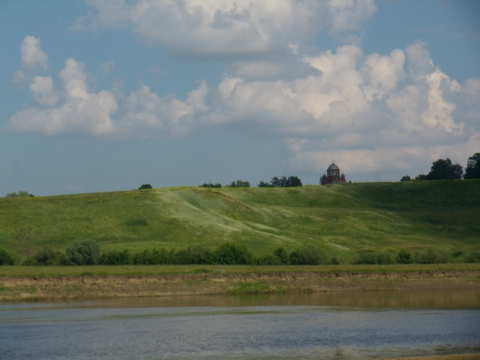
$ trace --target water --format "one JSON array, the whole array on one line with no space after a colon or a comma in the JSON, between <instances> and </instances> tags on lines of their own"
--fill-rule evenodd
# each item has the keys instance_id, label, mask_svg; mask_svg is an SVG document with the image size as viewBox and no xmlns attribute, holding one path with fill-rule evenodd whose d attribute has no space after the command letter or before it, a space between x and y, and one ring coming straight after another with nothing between
<instances>
[{"instance_id":1,"label":"water","mask_svg":"<svg viewBox=\"0 0 480 360\"><path fill-rule=\"evenodd\" d=\"M438 355L454 353L480 352L480 291L336 293L291 295L197 297L87 301L60 303L0 304L0 359L172 359L189 358L196 359L227 358L244 359L305 358L340 359Z\"/></svg>"}]
</instances>

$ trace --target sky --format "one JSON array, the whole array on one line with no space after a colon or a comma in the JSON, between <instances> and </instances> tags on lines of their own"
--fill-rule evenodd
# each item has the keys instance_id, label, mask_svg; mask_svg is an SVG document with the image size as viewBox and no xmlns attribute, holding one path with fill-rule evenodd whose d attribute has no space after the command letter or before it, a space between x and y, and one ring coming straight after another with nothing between
<instances>
[{"instance_id":1,"label":"sky","mask_svg":"<svg viewBox=\"0 0 480 360\"><path fill-rule=\"evenodd\" d=\"M130 190L149 182L153 187L194 186L209 182L225 184L241 179L254 185L277 176L298 176L304 184L317 184L333 160L351 182L398 181L404 175L427 174L434 160L447 157L465 167L469 157L480 149L480 2L472 0L383 0L287 0L263 1L241 0L167 0L111 1L1 0L0 11L0 197L20 189L41 196L62 194Z\"/></svg>"}]
</instances>

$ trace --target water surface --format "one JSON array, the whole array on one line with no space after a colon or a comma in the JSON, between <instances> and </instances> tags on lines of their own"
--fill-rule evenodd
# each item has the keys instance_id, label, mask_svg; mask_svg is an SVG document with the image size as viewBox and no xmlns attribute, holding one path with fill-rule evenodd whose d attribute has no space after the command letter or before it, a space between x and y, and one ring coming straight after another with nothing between
<instances>
[{"instance_id":1,"label":"water surface","mask_svg":"<svg viewBox=\"0 0 480 360\"><path fill-rule=\"evenodd\" d=\"M392 292L302 294L255 296L213 296L86 301L59 303L0 304L0 359L176 359L233 358L237 359L270 358L314 358L333 359L374 358L480 352L480 291Z\"/></svg>"}]
</instances>

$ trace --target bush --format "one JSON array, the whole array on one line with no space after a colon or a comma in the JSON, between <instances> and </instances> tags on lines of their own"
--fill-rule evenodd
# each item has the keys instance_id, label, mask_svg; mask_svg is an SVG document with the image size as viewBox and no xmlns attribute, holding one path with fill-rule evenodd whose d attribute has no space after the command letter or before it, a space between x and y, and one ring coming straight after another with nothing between
<instances>
[{"instance_id":1,"label":"bush","mask_svg":"<svg viewBox=\"0 0 480 360\"><path fill-rule=\"evenodd\" d=\"M394 264L396 261L395 254L391 252L387 251L364 250L360 250L357 255L353 262L355 264Z\"/></svg>"},{"instance_id":2,"label":"bush","mask_svg":"<svg viewBox=\"0 0 480 360\"><path fill-rule=\"evenodd\" d=\"M142 186L137 189L139 190L152 189L152 186L149 184L142 184L144 185L140 185Z\"/></svg>"},{"instance_id":3,"label":"bush","mask_svg":"<svg viewBox=\"0 0 480 360\"><path fill-rule=\"evenodd\" d=\"M180 250L175 253L174 263L178 264L214 264L215 262L214 256L211 251L200 246L198 246L193 248L189 248L185 250Z\"/></svg>"},{"instance_id":4,"label":"bush","mask_svg":"<svg viewBox=\"0 0 480 360\"><path fill-rule=\"evenodd\" d=\"M0 266L3 265L13 265L15 264L15 260L4 250L1 250L0 248Z\"/></svg>"},{"instance_id":5,"label":"bush","mask_svg":"<svg viewBox=\"0 0 480 360\"><path fill-rule=\"evenodd\" d=\"M102 254L99 261L99 264L104 265L131 265L132 263L132 257L129 251L129 250L126 249L122 251L112 251L105 253Z\"/></svg>"},{"instance_id":6,"label":"bush","mask_svg":"<svg viewBox=\"0 0 480 360\"><path fill-rule=\"evenodd\" d=\"M421 264L432 264L445 263L449 262L449 256L445 253L437 250L429 249L424 251L418 252L415 253L415 262Z\"/></svg>"},{"instance_id":7,"label":"bush","mask_svg":"<svg viewBox=\"0 0 480 360\"><path fill-rule=\"evenodd\" d=\"M480 263L480 250L474 250L465 256L465 262L470 263Z\"/></svg>"},{"instance_id":8,"label":"bush","mask_svg":"<svg viewBox=\"0 0 480 360\"><path fill-rule=\"evenodd\" d=\"M84 240L80 241L76 241L70 245L66 249L66 254L68 259L72 264L77 265L94 265L99 263L100 257L100 249L97 243L93 240Z\"/></svg>"},{"instance_id":9,"label":"bush","mask_svg":"<svg viewBox=\"0 0 480 360\"><path fill-rule=\"evenodd\" d=\"M409 264L413 263L413 258L411 253L405 250L400 250L400 251L397 256L397 262L401 264Z\"/></svg>"},{"instance_id":10,"label":"bush","mask_svg":"<svg viewBox=\"0 0 480 360\"><path fill-rule=\"evenodd\" d=\"M324 264L328 261L322 251L313 245L309 245L301 249L298 249L292 252L289 257L290 263L292 265L315 265Z\"/></svg>"},{"instance_id":11,"label":"bush","mask_svg":"<svg viewBox=\"0 0 480 360\"><path fill-rule=\"evenodd\" d=\"M67 265L68 261L64 253L59 251L55 251L50 249L43 249L33 256L32 258L28 258L22 262L22 265L27 266L56 266Z\"/></svg>"},{"instance_id":12,"label":"bush","mask_svg":"<svg viewBox=\"0 0 480 360\"><path fill-rule=\"evenodd\" d=\"M281 264L287 264L289 263L289 259L287 251L284 248L280 247L275 250L274 251L274 255L280 260Z\"/></svg>"},{"instance_id":13,"label":"bush","mask_svg":"<svg viewBox=\"0 0 480 360\"><path fill-rule=\"evenodd\" d=\"M256 264L259 265L281 265L283 264L279 257L273 254L274 255L268 255L261 257L256 260Z\"/></svg>"},{"instance_id":14,"label":"bush","mask_svg":"<svg viewBox=\"0 0 480 360\"><path fill-rule=\"evenodd\" d=\"M222 245L214 251L215 260L217 264L234 265L245 265L253 263L253 256L249 249L244 245L237 245L233 243L227 243Z\"/></svg>"},{"instance_id":15,"label":"bush","mask_svg":"<svg viewBox=\"0 0 480 360\"><path fill-rule=\"evenodd\" d=\"M137 253L132 256L132 260L133 264L152 265L156 265L173 264L175 259L175 251L173 250L168 251L163 248L159 250L155 248L153 250L147 249L140 253Z\"/></svg>"}]
</instances>

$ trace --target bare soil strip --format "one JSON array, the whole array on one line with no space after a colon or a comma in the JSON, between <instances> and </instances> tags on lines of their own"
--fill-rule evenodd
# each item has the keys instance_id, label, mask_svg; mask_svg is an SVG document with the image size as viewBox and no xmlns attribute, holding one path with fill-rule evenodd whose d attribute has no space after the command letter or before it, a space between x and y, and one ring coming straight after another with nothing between
<instances>
[{"instance_id":1,"label":"bare soil strip","mask_svg":"<svg viewBox=\"0 0 480 360\"><path fill-rule=\"evenodd\" d=\"M380 273L324 273L310 272L254 273L205 273L135 276L54 276L46 277L24 276L0 276L0 302L16 301L63 300L86 298L153 297L187 295L211 295L276 293L357 291L436 289L480 289L480 271L440 271L436 272Z\"/></svg>"}]
</instances>

